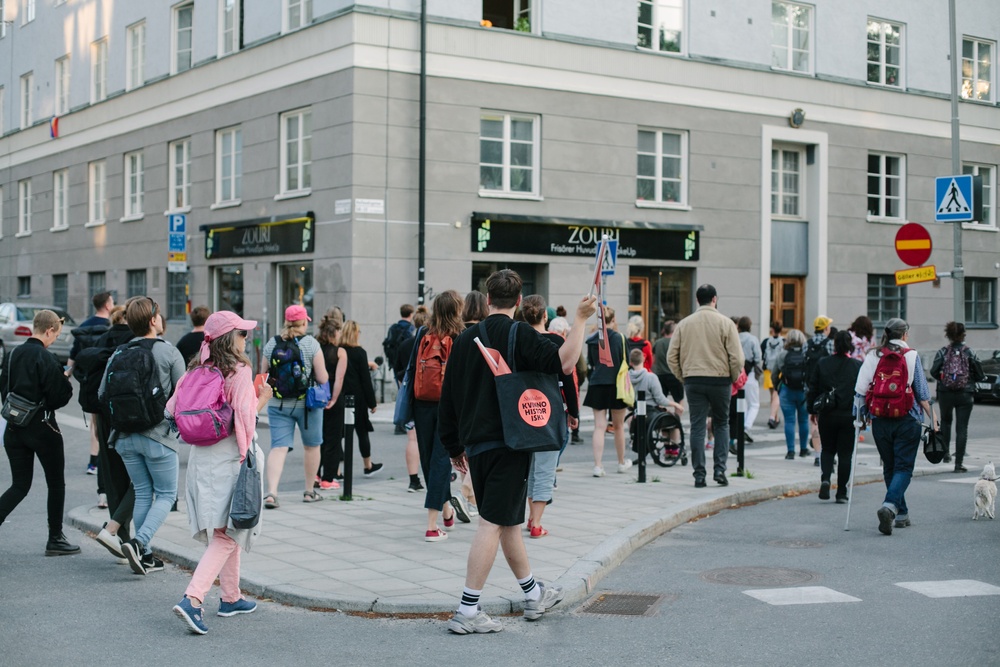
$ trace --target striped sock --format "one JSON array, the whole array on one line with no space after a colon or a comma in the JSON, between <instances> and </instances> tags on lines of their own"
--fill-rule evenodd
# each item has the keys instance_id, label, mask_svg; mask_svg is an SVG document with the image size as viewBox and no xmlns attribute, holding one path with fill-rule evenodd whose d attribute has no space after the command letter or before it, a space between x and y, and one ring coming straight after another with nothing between
<instances>
[{"instance_id":1,"label":"striped sock","mask_svg":"<svg viewBox=\"0 0 1000 667\"><path fill-rule=\"evenodd\" d=\"M474 617L478 611L478 605L482 590L474 590L465 587L463 593L458 611L466 617Z\"/></svg>"},{"instance_id":2,"label":"striped sock","mask_svg":"<svg viewBox=\"0 0 1000 667\"><path fill-rule=\"evenodd\" d=\"M526 600L536 600L540 598L541 592L531 573L524 579L518 579L518 582L524 593Z\"/></svg>"}]
</instances>

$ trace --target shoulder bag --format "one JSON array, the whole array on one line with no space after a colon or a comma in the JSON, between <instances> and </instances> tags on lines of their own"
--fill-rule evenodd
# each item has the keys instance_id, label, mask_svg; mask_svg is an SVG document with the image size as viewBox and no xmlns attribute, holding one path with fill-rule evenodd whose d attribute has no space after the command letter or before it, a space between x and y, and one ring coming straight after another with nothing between
<instances>
[{"instance_id":1,"label":"shoulder bag","mask_svg":"<svg viewBox=\"0 0 1000 667\"><path fill-rule=\"evenodd\" d=\"M27 427L39 410L43 408L44 402L34 402L10 391L10 377L12 373L11 365L14 355L12 351L7 360L7 366L4 373L6 375L7 391L6 398L0 411L0 415L10 425L19 428Z\"/></svg>"}]
</instances>

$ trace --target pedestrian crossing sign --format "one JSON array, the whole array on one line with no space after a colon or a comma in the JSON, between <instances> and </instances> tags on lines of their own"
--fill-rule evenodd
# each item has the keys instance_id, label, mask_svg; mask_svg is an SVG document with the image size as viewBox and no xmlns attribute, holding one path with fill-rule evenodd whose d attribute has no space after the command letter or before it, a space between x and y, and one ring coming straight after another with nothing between
<instances>
[{"instance_id":1,"label":"pedestrian crossing sign","mask_svg":"<svg viewBox=\"0 0 1000 667\"><path fill-rule=\"evenodd\" d=\"M607 252L604 254L601 270L601 275L607 276L614 275L615 273L617 258L617 250L618 240L609 240ZM600 244L598 244L598 253L599 249Z\"/></svg>"},{"instance_id":2,"label":"pedestrian crossing sign","mask_svg":"<svg viewBox=\"0 0 1000 667\"><path fill-rule=\"evenodd\" d=\"M957 175L936 178L935 215L935 222L967 222L976 220L975 213L976 207L974 198L973 175Z\"/></svg>"}]
</instances>

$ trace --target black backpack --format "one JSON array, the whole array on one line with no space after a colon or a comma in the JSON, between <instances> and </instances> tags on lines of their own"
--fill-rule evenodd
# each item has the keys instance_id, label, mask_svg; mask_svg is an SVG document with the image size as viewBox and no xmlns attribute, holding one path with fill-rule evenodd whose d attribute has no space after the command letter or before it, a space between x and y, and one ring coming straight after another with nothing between
<instances>
[{"instance_id":1,"label":"black backpack","mask_svg":"<svg viewBox=\"0 0 1000 667\"><path fill-rule=\"evenodd\" d=\"M116 349L112 347L88 347L79 352L76 358L73 372L80 385L78 399L80 405L84 412L92 414L102 413L106 408L106 402L101 401L98 396L100 385L104 375L108 361Z\"/></svg>"},{"instance_id":2,"label":"black backpack","mask_svg":"<svg viewBox=\"0 0 1000 667\"><path fill-rule=\"evenodd\" d=\"M74 328L71 332L77 345L77 349L81 350L92 347L97 346L101 336L109 330L111 326L104 324L97 324L84 327L80 327ZM80 378L74 372L74 376L79 382Z\"/></svg>"},{"instance_id":3,"label":"black backpack","mask_svg":"<svg viewBox=\"0 0 1000 667\"><path fill-rule=\"evenodd\" d=\"M409 325L398 322L390 327L382 343L383 350L385 359L391 369L395 370L398 363L397 357L399 348L402 343L411 337Z\"/></svg>"},{"instance_id":4,"label":"black backpack","mask_svg":"<svg viewBox=\"0 0 1000 667\"><path fill-rule=\"evenodd\" d=\"M298 400L305 397L310 385L310 378L306 371L301 351L296 338L285 339L280 336L275 336L275 345L270 356L269 369L269 380L274 390L274 396L283 399Z\"/></svg>"},{"instance_id":5,"label":"black backpack","mask_svg":"<svg viewBox=\"0 0 1000 667\"><path fill-rule=\"evenodd\" d=\"M780 383L792 390L800 390L804 389L806 374L806 354L800 349L796 350L787 350L780 374Z\"/></svg>"},{"instance_id":6,"label":"black backpack","mask_svg":"<svg viewBox=\"0 0 1000 667\"><path fill-rule=\"evenodd\" d=\"M118 346L108 363L107 377L103 399L108 411L112 428L122 433L138 433L149 429L163 421L168 396L160 384L157 364L152 352L153 345L164 342L159 338L144 339Z\"/></svg>"},{"instance_id":7,"label":"black backpack","mask_svg":"<svg viewBox=\"0 0 1000 667\"><path fill-rule=\"evenodd\" d=\"M826 339L818 343L811 339L807 342L805 353L805 382L807 382L813 371L820 359L824 358L829 356Z\"/></svg>"}]
</instances>

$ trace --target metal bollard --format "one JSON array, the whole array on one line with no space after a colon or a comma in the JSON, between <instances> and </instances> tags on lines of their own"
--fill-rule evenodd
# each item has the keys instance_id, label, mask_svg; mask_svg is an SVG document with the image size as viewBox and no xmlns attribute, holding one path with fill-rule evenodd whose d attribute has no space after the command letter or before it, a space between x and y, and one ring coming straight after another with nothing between
<instances>
[{"instance_id":1,"label":"metal bollard","mask_svg":"<svg viewBox=\"0 0 1000 667\"><path fill-rule=\"evenodd\" d=\"M737 391L736 413L737 417L735 426L737 438L737 467L736 476L744 476L744 457L745 435L745 415L746 407L745 390L742 388Z\"/></svg>"},{"instance_id":2,"label":"metal bollard","mask_svg":"<svg viewBox=\"0 0 1000 667\"><path fill-rule=\"evenodd\" d=\"M352 500L353 455L353 443L355 419L355 397L352 395L345 395L344 434L344 469L343 492L340 498L346 501Z\"/></svg>"},{"instance_id":3,"label":"metal bollard","mask_svg":"<svg viewBox=\"0 0 1000 667\"><path fill-rule=\"evenodd\" d=\"M638 454L638 483L646 483L646 456L647 452L646 423L646 412L645 391L636 391L635 418L636 438Z\"/></svg>"}]
</instances>

